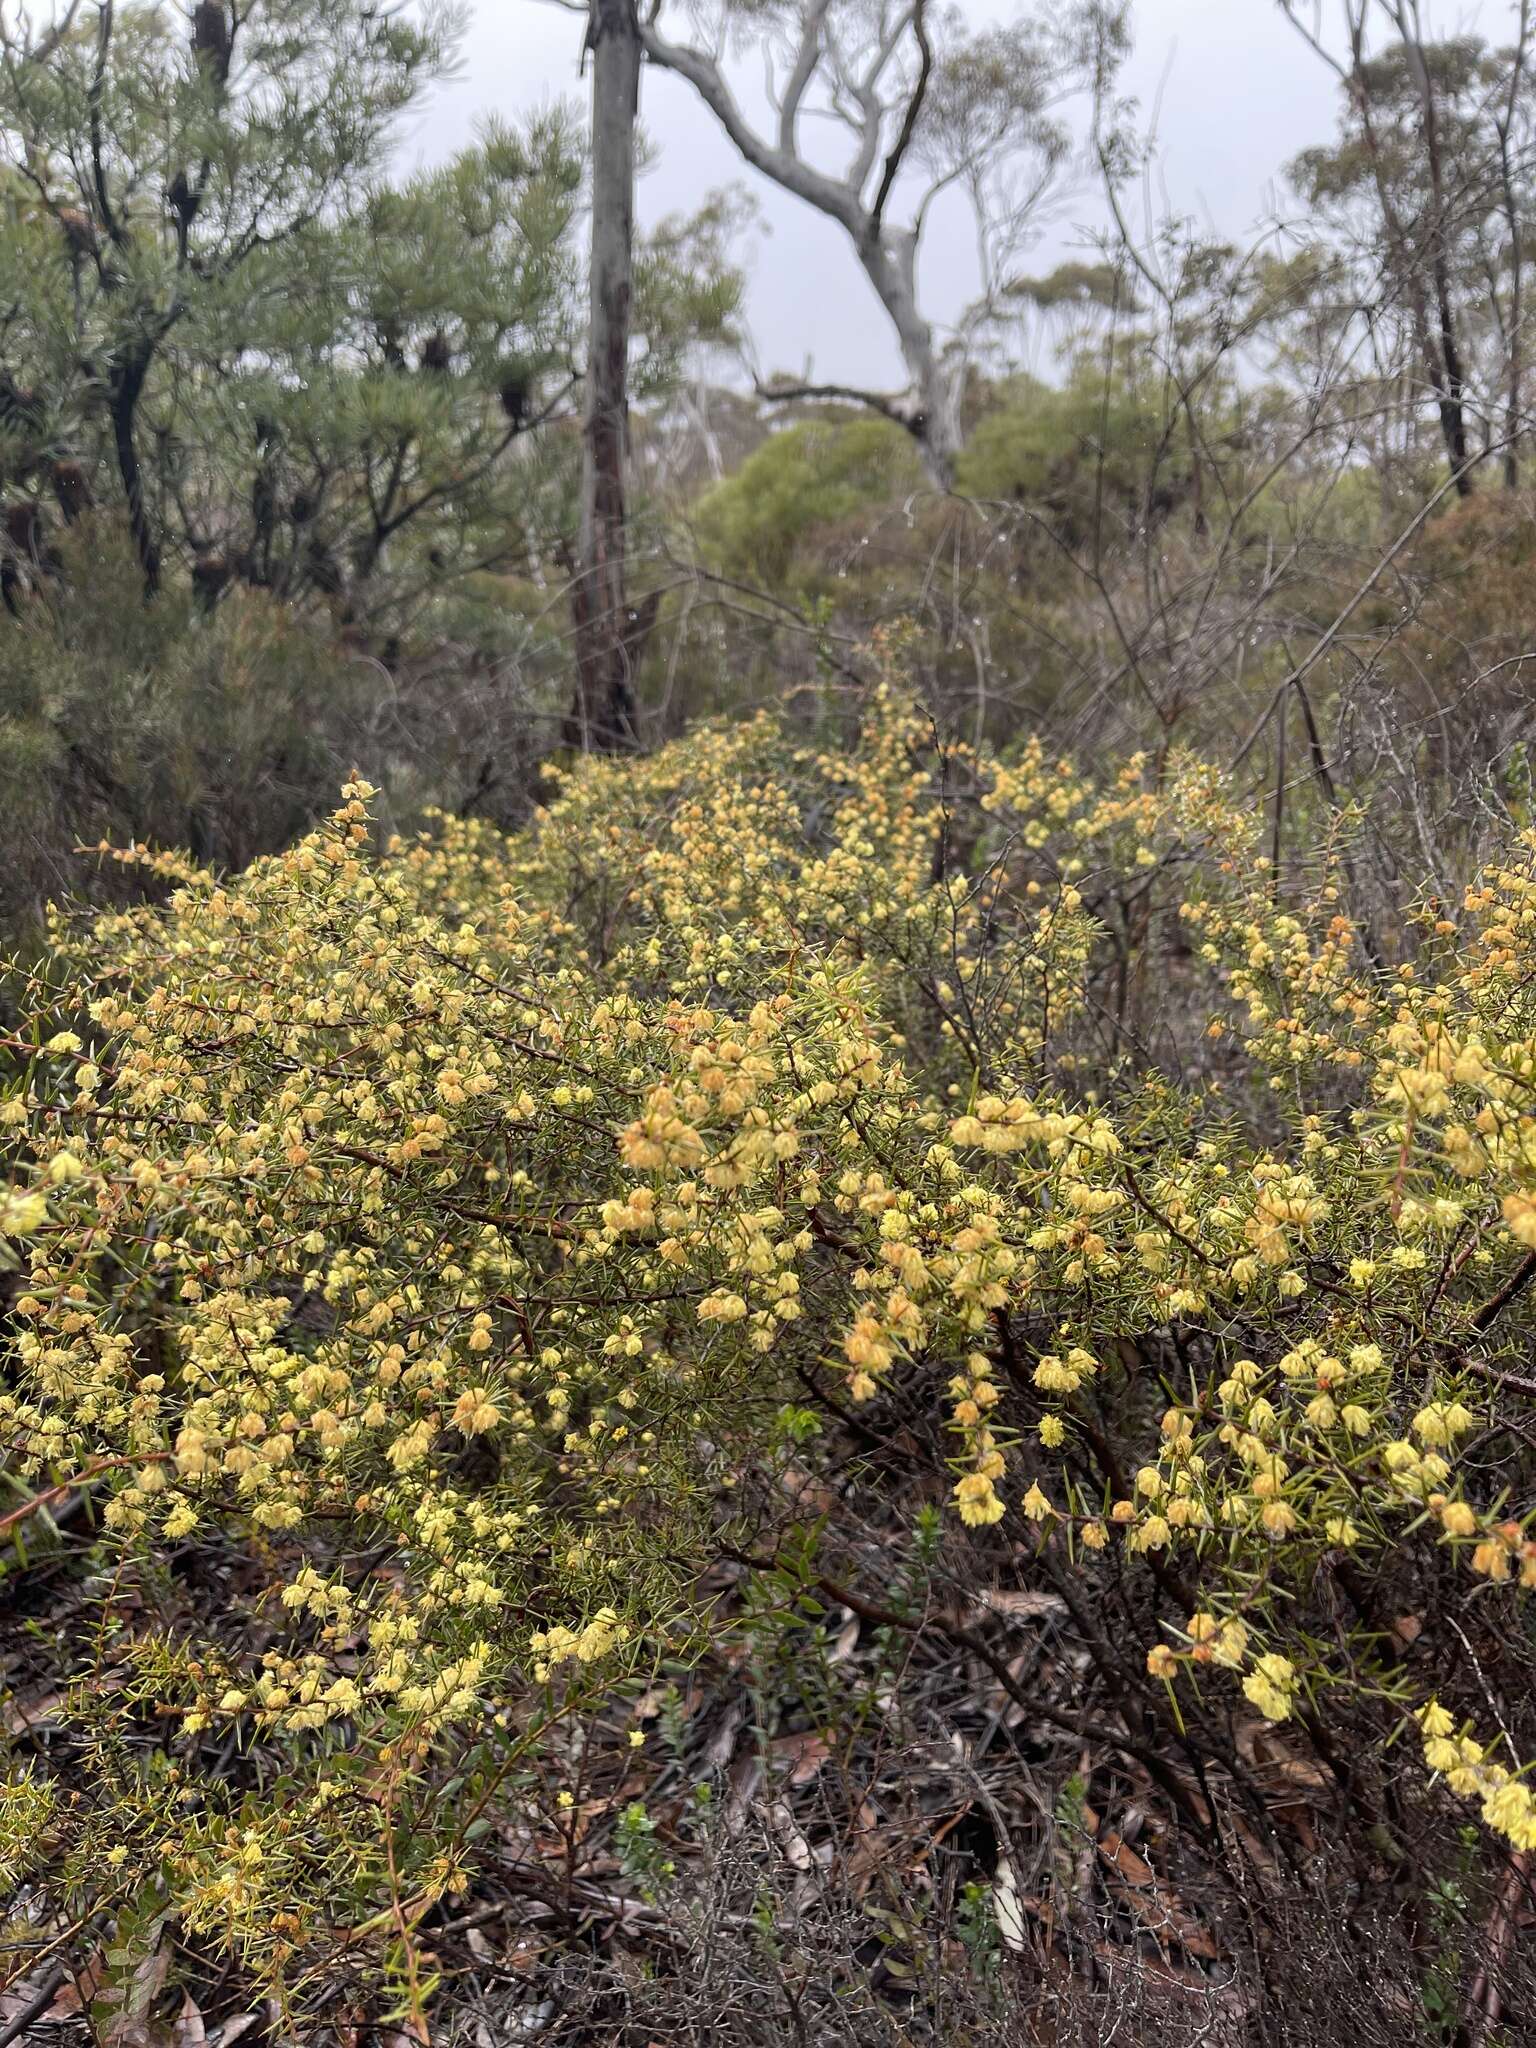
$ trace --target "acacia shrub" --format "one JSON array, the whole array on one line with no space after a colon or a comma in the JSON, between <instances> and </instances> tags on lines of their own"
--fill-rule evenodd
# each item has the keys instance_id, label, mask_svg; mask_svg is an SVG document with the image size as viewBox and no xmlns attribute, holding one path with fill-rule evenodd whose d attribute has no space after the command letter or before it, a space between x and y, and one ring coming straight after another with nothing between
<instances>
[{"instance_id":1,"label":"acacia shrub","mask_svg":"<svg viewBox=\"0 0 1536 2048\"><path fill-rule=\"evenodd\" d=\"M1425 1769L1521 1851L1536 1842L1523 1758L1492 1728L1458 1651L1410 1666L1382 1655L1382 1620L1406 1561L1506 1604L1536 1579L1518 1416L1536 1251L1535 834L1515 838L1454 916L1425 911L1415 959L1375 966L1348 915L1346 819L1290 896L1278 896L1254 823L1209 768L1134 760L1104 785L1030 744L1011 762L945 743L886 686L844 744L811 749L770 719L705 731L644 761L581 763L523 836L460 820L380 842L359 783L324 827L228 879L178 856L137 853L170 897L55 929L52 957L26 979L6 1098L13 1377L0 1403L18 1542L37 1539L59 1501L87 1495L100 1516L84 1629L61 1650L62 1761L20 1756L4 1793L8 1862L82 1915L148 1899L275 1982L324 1952L400 1958L399 1930L470 1879L479 1841L567 1685L610 1685L707 1633L697 1574L723 1552L778 1564L753 1478L782 1459L785 1410L834 1370L855 1409L908 1382L939 1390L958 1540L1023 1544L1085 1591L1142 1572L1160 1627L1146 1675L1197 1716L1238 1697L1319 1740L1363 1698L1413 1732ZM1182 1082L1143 1064L1090 1068L1106 941L1092 909L1111 879L1158 893L1187 934L1178 969L1203 1033ZM218 1562L226 1592L174 1634L136 1627L123 1573L187 1574ZM1185 1333L1179 1368L1132 1369L1157 1332Z\"/></svg>"}]
</instances>

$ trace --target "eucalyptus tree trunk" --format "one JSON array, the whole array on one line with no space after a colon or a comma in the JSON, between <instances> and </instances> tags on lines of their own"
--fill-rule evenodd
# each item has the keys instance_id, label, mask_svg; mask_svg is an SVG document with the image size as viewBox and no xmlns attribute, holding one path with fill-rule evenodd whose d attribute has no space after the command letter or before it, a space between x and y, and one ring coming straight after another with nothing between
<instances>
[{"instance_id":1,"label":"eucalyptus tree trunk","mask_svg":"<svg viewBox=\"0 0 1536 2048\"><path fill-rule=\"evenodd\" d=\"M897 417L915 439L928 479L941 491L953 488L956 462L963 443L961 408L963 373L961 365L945 361L919 305L916 278L917 237L910 229L890 228L877 219L859 225L853 236L860 263L891 322L911 384L914 403Z\"/></svg>"},{"instance_id":2,"label":"eucalyptus tree trunk","mask_svg":"<svg viewBox=\"0 0 1536 2048\"><path fill-rule=\"evenodd\" d=\"M861 54L852 79L841 76L841 44L828 25L833 0L798 0L799 50L778 94L776 133L759 132L739 104L713 50L664 39L649 8L641 30L647 59L690 82L748 165L843 228L892 326L909 380L907 392L894 396L847 385L776 380L760 394L774 403L804 398L845 400L867 406L902 426L915 440L928 477L941 490L951 489L962 440L962 362L947 361L920 306L917 282L918 225L900 226L887 219L887 209L918 135L936 60L926 18L928 0L905 0ZM832 105L859 143L852 162L842 174L831 173L804 151L797 123L812 80L830 63L839 78ZM881 99L878 83L907 37L915 50L915 70L887 100Z\"/></svg>"},{"instance_id":3,"label":"eucalyptus tree trunk","mask_svg":"<svg viewBox=\"0 0 1536 2048\"><path fill-rule=\"evenodd\" d=\"M588 40L593 59L590 326L585 413L581 523L572 597L576 655L576 689L565 732L566 743L584 750L618 750L638 742L634 673L643 641L627 605L625 472L628 438L627 380L630 337L636 129L642 45L635 0L591 0Z\"/></svg>"}]
</instances>

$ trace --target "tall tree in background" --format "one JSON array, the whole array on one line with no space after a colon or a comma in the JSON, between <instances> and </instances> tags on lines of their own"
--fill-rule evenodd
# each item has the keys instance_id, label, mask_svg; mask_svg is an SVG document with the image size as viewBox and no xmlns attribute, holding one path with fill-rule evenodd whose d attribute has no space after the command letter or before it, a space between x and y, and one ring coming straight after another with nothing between
<instances>
[{"instance_id":1,"label":"tall tree in background","mask_svg":"<svg viewBox=\"0 0 1536 2048\"><path fill-rule=\"evenodd\" d=\"M637 115L644 36L634 0L565 0L586 18L586 50L592 57L592 122L587 354L578 537L571 585L576 661L576 686L562 737L580 750L622 750L638 744L636 677L660 602L655 591L637 600L630 591L629 410L631 394L656 397L673 382L685 354L696 344L731 340L742 287L741 273L728 254L726 236L741 214L728 195L710 194L696 215L665 220L649 235L635 234L635 180L642 154Z\"/></svg>"},{"instance_id":2,"label":"tall tree in background","mask_svg":"<svg viewBox=\"0 0 1536 2048\"><path fill-rule=\"evenodd\" d=\"M749 166L841 226L891 325L910 382L903 394L778 379L769 396L853 400L897 420L915 439L932 482L947 489L961 443L961 398L967 361L965 346L945 349L923 307L918 276L922 238L939 200L952 193L969 206L977 238L981 289L971 322L987 318L1011 280L1012 266L1068 156L1068 139L1053 110L1124 35L1123 11L1110 0L1077 0L1045 17L971 31L957 10L933 11L925 0L768 0L766 5L716 0L688 12L696 40L674 41L664 31L660 5L641 24L646 58L690 82ZM748 47L766 63L774 121L771 131L751 120L726 74L731 52ZM845 143L840 167L828 170L807 137L813 122Z\"/></svg>"},{"instance_id":3,"label":"tall tree in background","mask_svg":"<svg viewBox=\"0 0 1536 2048\"><path fill-rule=\"evenodd\" d=\"M552 507L549 471L561 459L538 429L571 411L581 340L579 236L583 135L568 113L555 107L515 129L491 122L477 144L397 185L372 187L362 202L278 256L272 290L242 301L235 321L210 321L193 337L205 361L223 360L227 374L209 381L181 432L198 443L199 498L183 493L203 540L240 565L245 578L289 596L333 584L350 621L393 633L453 580L478 569L526 568Z\"/></svg>"},{"instance_id":4,"label":"tall tree in background","mask_svg":"<svg viewBox=\"0 0 1536 2048\"><path fill-rule=\"evenodd\" d=\"M77 17L45 62L0 64L0 139L14 170L13 191L38 231L5 261L26 271L47 251L54 280L68 279L29 323L23 311L39 294L24 289L12 303L10 326L29 329L38 381L30 390L33 424L90 415L106 426L120 492L148 590L159 584L165 544L145 455L144 405L162 352L181 328L238 301L243 279L264 268L270 290L272 253L290 247L382 168L399 114L440 66L446 51L442 10L430 6L413 23L366 0L255 0L233 13L219 0L200 0L190 18L98 0L89 18Z\"/></svg>"},{"instance_id":5,"label":"tall tree in background","mask_svg":"<svg viewBox=\"0 0 1536 2048\"><path fill-rule=\"evenodd\" d=\"M627 603L625 471L628 439L628 386L633 290L634 210L641 34L635 0L590 0L587 42L592 58L592 154L590 312L578 557L572 591L576 653L576 687L565 739L581 749L633 747L637 738L634 677L648 619L645 612L632 613Z\"/></svg>"},{"instance_id":6,"label":"tall tree in background","mask_svg":"<svg viewBox=\"0 0 1536 2048\"><path fill-rule=\"evenodd\" d=\"M214 20L101 9L49 49L0 43L0 589L54 579L51 529L92 507L129 525L147 587L184 568L206 607L238 581L298 602L321 600L380 650L416 625L441 632L450 589L481 571L526 574L569 553L577 523L577 433L588 326L586 133L570 108L550 107L515 127L493 120L454 158L394 182L385 177L398 115L442 52L416 29L383 40L364 0L283 0L280 44L273 0L253 0L225 50ZM712 201L635 239L626 309L632 385L643 401L670 390L694 341L718 334L736 306L740 280L725 251L731 209ZM352 50L350 85L327 96L334 47Z\"/></svg>"},{"instance_id":7,"label":"tall tree in background","mask_svg":"<svg viewBox=\"0 0 1536 2048\"><path fill-rule=\"evenodd\" d=\"M1530 66L1532 21L1530 0L1520 0L1512 45L1496 47L1471 34L1437 38L1430 34L1421 0L1341 0L1334 27L1321 4L1281 0L1282 11L1339 79L1344 105L1338 141L1302 152L1292 169L1293 181L1315 216L1355 258L1362 309L1372 320L1400 321L1414 378L1434 409L1458 493L1470 495L1480 452L1502 445L1506 483L1518 481L1527 352L1527 220L1536 165L1536 83Z\"/></svg>"}]
</instances>

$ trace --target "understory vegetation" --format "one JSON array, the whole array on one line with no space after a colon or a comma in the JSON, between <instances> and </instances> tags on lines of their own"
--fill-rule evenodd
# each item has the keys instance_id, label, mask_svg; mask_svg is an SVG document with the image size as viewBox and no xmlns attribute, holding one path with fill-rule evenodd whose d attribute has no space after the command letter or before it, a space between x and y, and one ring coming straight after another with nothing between
<instances>
[{"instance_id":1,"label":"understory vegetation","mask_svg":"<svg viewBox=\"0 0 1536 2048\"><path fill-rule=\"evenodd\" d=\"M1136 1971L1144 2027L1233 2026L1274 1995L1274 1939L1301 1908L1337 1916L1317 1971L1362 1969L1389 1897L1446 1919L1427 1958L1403 1931L1352 2039L1392 2030L1501 1912L1536 1837L1521 1591L1536 1579L1523 1409L1536 1261L1535 833L1510 832L1458 906L1417 905L1381 955L1349 908L1358 817L1317 804L1307 889L1279 893L1261 828L1199 762L1133 760L1105 784L1029 745L1012 762L936 736L893 683L814 734L762 717L625 762L576 766L524 835L451 820L381 841L359 784L325 824L236 877L146 854L166 900L58 925L8 1038L14 1388L5 1398L15 1593L30 1613L5 1812L15 1880L46 1887L80 1931L118 1924L94 2003L129 2010L167 1971L334 2026L378 1985L406 2032L428 2015L454 1933L540 1907L508 1997L537 2014L566 1970L559 1933L609 1914L651 1949L643 1983L588 1981L597 2009L691 2008L674 1949L713 1911L807 2027L874 2039L882 1970L890 2039L940 1986L982 2028L1028 2009L1088 2038ZM826 1911L862 1938L798 1992L781 1925ZM748 1824L777 1830L785 1897L743 1868ZM72 1562L88 1502L91 1577Z\"/></svg>"}]
</instances>

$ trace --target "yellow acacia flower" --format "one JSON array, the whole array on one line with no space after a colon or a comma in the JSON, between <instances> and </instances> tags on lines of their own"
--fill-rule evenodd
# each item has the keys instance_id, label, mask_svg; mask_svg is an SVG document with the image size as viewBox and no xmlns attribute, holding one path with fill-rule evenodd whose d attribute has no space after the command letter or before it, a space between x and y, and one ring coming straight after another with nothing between
<instances>
[{"instance_id":1,"label":"yellow acacia flower","mask_svg":"<svg viewBox=\"0 0 1536 2048\"><path fill-rule=\"evenodd\" d=\"M1021 1435L1053 1454L1020 1501L1034 1548L1070 1551L1090 1588L1117 1527L1130 1585L1165 1581L1173 1548L1195 1612L1151 1674L1199 1663L1207 1690L1280 1721L1297 1712L1320 1548L1410 1552L1523 1589L1536 1585L1536 1542L1497 1509L1499 1404L1454 1359L1486 1303L1505 1304L1484 1336L1521 1342L1530 1302L1505 1292L1536 1232L1523 997L1533 953L1528 850L1497 861L1445 946L1387 985L1368 967L1330 848L1278 892L1260 831L1218 773L1170 760L1091 783L1026 739L1006 764L975 745L949 759L1008 855L978 883L932 878L940 799L932 731L882 683L863 728L824 742L765 718L636 758L572 762L526 834L449 818L410 840L375 841L360 790L288 852L227 879L145 855L158 899L111 912L16 1004L29 1054L1 1104L14 1335L4 1440L27 1487L94 1467L105 1540L129 1555L208 1534L251 1546L261 1617L238 1638L214 1615L179 1675L137 1671L123 1699L165 1698L177 1715L247 1715L301 1777L310 1749L432 1769L413 1747L507 1704L521 1672L604 1685L632 1649L683 1651L698 1502L732 1495L763 1462L764 1419L800 1446L806 1379L828 1372L917 1431L935 1383L955 1454L952 1521L979 1530L1002 1520ZM1188 875L1181 917L1200 972L1221 986L1222 1056L1273 1098L1262 1141L1162 1079L1104 1091L1079 1041L1099 937L1085 877ZM1485 1751L1433 1702L1421 1718L1425 1763L1517 1847L1536 1828L1518 1758ZM265 1825L223 1860L247 1887L291 1857L341 1867ZM1147 1331L1198 1328L1190 1384L1148 1363ZM777 1458L773 1470L815 1502L816 1450ZM1483 1425L1492 1454L1453 1476L1455 1450ZM913 961L931 963L937 1013L913 999ZM352 1839L363 1890L389 1883ZM1330 1684L1348 1682L1348 1625Z\"/></svg>"},{"instance_id":2,"label":"yellow acacia flower","mask_svg":"<svg viewBox=\"0 0 1536 2048\"><path fill-rule=\"evenodd\" d=\"M0 1195L0 1236L26 1236L38 1230L46 1219L48 1212L46 1198L38 1192L12 1188Z\"/></svg>"},{"instance_id":3,"label":"yellow acacia flower","mask_svg":"<svg viewBox=\"0 0 1536 2048\"><path fill-rule=\"evenodd\" d=\"M1001 1519L1005 1511L1004 1502L997 1496L991 1479L980 1473L972 1472L961 1477L954 1489L954 1496L962 1519L968 1526L977 1527L992 1524Z\"/></svg>"}]
</instances>

